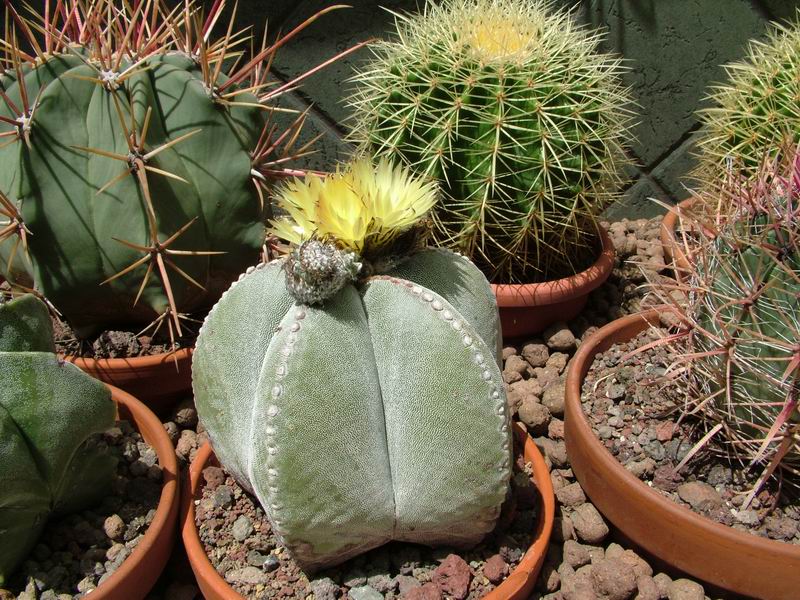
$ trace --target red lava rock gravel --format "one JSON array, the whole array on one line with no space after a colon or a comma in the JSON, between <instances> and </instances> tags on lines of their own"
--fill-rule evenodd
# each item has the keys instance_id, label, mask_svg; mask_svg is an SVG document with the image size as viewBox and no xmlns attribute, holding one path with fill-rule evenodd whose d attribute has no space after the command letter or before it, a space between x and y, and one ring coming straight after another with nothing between
<instances>
[{"instance_id":1,"label":"red lava rock gravel","mask_svg":"<svg viewBox=\"0 0 800 600\"><path fill-rule=\"evenodd\" d=\"M692 418L680 419L684 403L680 386L667 383L662 378L671 360L666 348L659 347L631 356L631 351L666 334L666 330L644 332L628 343L616 345L596 357L584 383L582 395L583 407L595 432L607 448L630 472L673 501L719 523L760 536L800 545L800 499L778 493L777 484L770 481L747 508L742 502L757 481L760 470L747 471L747 466L729 460L711 444L701 450L678 472L677 467L706 431Z\"/></svg>"}]
</instances>

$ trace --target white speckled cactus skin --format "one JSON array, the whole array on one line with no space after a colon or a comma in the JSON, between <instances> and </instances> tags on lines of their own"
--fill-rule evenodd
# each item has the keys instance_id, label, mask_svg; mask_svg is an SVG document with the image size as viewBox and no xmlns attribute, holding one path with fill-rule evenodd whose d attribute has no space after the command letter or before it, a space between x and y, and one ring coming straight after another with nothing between
<instances>
[{"instance_id":1,"label":"white speckled cactus skin","mask_svg":"<svg viewBox=\"0 0 800 600\"><path fill-rule=\"evenodd\" d=\"M112 484L116 461L105 449L89 440L90 436L114 426L115 406L107 386L56 356L50 319L46 306L38 299L29 294L7 303L0 303L0 588L34 547L49 517L80 511L91 507L107 495Z\"/></svg>"},{"instance_id":2,"label":"white speckled cactus skin","mask_svg":"<svg viewBox=\"0 0 800 600\"><path fill-rule=\"evenodd\" d=\"M488 281L470 261L449 251L434 249L419 252L385 275L369 278L358 286L347 285L321 307L300 306L287 291L281 260L251 270L229 289L205 320L194 354L193 377L197 409L222 464L258 497L281 540L307 572L330 566L392 540L470 547L492 529L506 495L511 471L511 437L498 358L500 336L496 304Z\"/></svg>"}]
</instances>

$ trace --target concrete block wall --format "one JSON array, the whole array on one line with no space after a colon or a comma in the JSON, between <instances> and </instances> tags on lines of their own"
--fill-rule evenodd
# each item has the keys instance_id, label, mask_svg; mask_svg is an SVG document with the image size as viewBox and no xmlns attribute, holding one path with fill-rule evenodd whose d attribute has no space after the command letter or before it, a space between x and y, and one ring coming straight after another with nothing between
<instances>
[{"instance_id":1,"label":"concrete block wall","mask_svg":"<svg viewBox=\"0 0 800 600\"><path fill-rule=\"evenodd\" d=\"M623 200L608 210L609 218L651 216L664 210L650 198L673 203L688 196L686 175L692 167L692 150L699 125L695 111L703 105L708 86L725 78L721 65L743 56L749 39L762 37L770 21L792 19L800 5L800 0L556 0L559 5L573 10L578 21L607 30L604 49L624 55L631 69L626 79L638 104L638 123L634 130L637 140L631 150L635 164ZM287 79L362 40L390 35L394 25L390 11L419 11L426 0L348 0L352 8L336 11L321 19L284 48L274 65L277 76ZM351 149L344 139L350 114L346 104L349 86L347 81L356 66L369 56L368 50L362 50L307 80L301 92L286 101L300 110L312 104L308 135L323 134L319 153L307 161L309 167L326 169L347 158ZM239 24L252 24L259 32L265 19L270 19L269 31L287 31L320 9L333 4L332 0L240 0Z\"/></svg>"}]
</instances>

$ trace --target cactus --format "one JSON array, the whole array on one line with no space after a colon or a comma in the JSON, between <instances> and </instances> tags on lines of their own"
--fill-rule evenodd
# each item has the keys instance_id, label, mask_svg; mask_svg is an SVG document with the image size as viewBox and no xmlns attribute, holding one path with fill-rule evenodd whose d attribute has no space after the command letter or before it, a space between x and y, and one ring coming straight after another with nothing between
<instances>
[{"instance_id":1,"label":"cactus","mask_svg":"<svg viewBox=\"0 0 800 600\"><path fill-rule=\"evenodd\" d=\"M403 164L441 183L443 199L433 212L435 241L469 255L493 282L532 282L574 274L594 258L598 215L618 197L629 125L628 96L618 77L624 70L617 58L596 52L601 36L577 26L567 12L557 12L547 0L451 0L428 6L422 15L396 16L397 40L373 45L374 58L355 77L353 140L364 150Z\"/></svg>"},{"instance_id":2,"label":"cactus","mask_svg":"<svg viewBox=\"0 0 800 600\"><path fill-rule=\"evenodd\" d=\"M800 65L797 60L800 49L800 27L795 24L775 25L768 31L765 41L751 40L745 59L725 66L728 82L712 87L710 98L713 106L702 112L703 128L699 142L699 164L694 175L701 181L706 181L715 174L731 168L749 176L757 175L765 152L776 151L783 143L800 143L800 113L796 110L800 92Z\"/></svg>"},{"instance_id":3,"label":"cactus","mask_svg":"<svg viewBox=\"0 0 800 600\"><path fill-rule=\"evenodd\" d=\"M800 154L783 152L785 165L769 157L776 154L770 150L754 176L749 170L730 180L720 207L727 207L714 222L697 223L693 265L688 273L688 302L681 315L688 326L685 340L679 335L674 347L677 365L686 367L692 409L706 415L717 430L713 434L727 445L730 453L748 462L767 465L747 502L751 500L761 485L777 468L783 472L784 489L800 488L800 344L800 309Z\"/></svg>"},{"instance_id":4,"label":"cactus","mask_svg":"<svg viewBox=\"0 0 800 600\"><path fill-rule=\"evenodd\" d=\"M48 310L40 300L29 294L0 305L0 454L0 587L32 549L50 516L84 510L109 493L116 459L86 438L114 426L115 408L106 386L55 356Z\"/></svg>"},{"instance_id":5,"label":"cactus","mask_svg":"<svg viewBox=\"0 0 800 600\"><path fill-rule=\"evenodd\" d=\"M424 226L418 220L436 199L433 186L410 179L407 172L384 161L374 170L364 161L322 179L294 180L282 190L281 205L290 217L272 224L274 232L293 245L288 256L249 270L225 294L209 314L201 330L193 360L193 384L198 412L222 464L261 501L277 535L306 571L332 565L392 540L432 544L473 545L492 529L506 495L511 471L510 434L498 353L500 338L497 308L489 283L467 259L444 249L423 249Z\"/></svg>"},{"instance_id":6,"label":"cactus","mask_svg":"<svg viewBox=\"0 0 800 600\"><path fill-rule=\"evenodd\" d=\"M242 270L260 259L269 207L266 197L274 179L297 173L286 166L290 160L308 154L310 144L297 144L306 113L287 120L278 104L281 94L297 85L307 74L277 87L267 70L278 48L331 7L249 57L240 56L248 39L228 26L226 35L219 40L208 39L225 6L225 0L215 2L205 21L189 1L172 12L162 1L72 0L26 20L6 1L13 29L3 48L8 69L0 77L0 217L0 272L11 282L36 289L48 298L81 337L110 326L166 323L171 333L181 333L181 317L209 308ZM36 51L28 55L18 42L25 42Z\"/></svg>"}]
</instances>

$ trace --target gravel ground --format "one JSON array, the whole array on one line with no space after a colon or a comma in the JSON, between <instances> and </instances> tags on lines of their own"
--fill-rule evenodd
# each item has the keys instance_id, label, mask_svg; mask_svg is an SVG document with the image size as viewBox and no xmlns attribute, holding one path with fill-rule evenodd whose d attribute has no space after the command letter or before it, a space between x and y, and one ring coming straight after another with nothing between
<instances>
[{"instance_id":1,"label":"gravel ground","mask_svg":"<svg viewBox=\"0 0 800 600\"><path fill-rule=\"evenodd\" d=\"M7 590L0 589L0 600L64 600L84 597L113 574L139 543L154 517L161 491L162 475L155 451L127 421L119 421L116 427L95 438L98 444L107 445L112 453L119 459L111 496L106 497L98 507L49 522L39 542L28 559L11 579Z\"/></svg>"},{"instance_id":2,"label":"gravel ground","mask_svg":"<svg viewBox=\"0 0 800 600\"><path fill-rule=\"evenodd\" d=\"M706 432L694 419L679 420L683 405L682 388L662 379L670 360L668 349L660 346L627 358L628 354L640 347L666 336L668 331L649 330L627 343L615 345L596 358L584 382L582 395L583 407L595 432L610 452L631 472L671 500L722 524L770 539L800 544L800 501L783 496L774 481L767 483L748 507L741 506L761 473L760 467L749 471L743 465L727 460L722 450L715 453L711 444L696 455L678 472L676 467Z\"/></svg>"},{"instance_id":3,"label":"gravel ground","mask_svg":"<svg viewBox=\"0 0 800 600\"><path fill-rule=\"evenodd\" d=\"M627 547L615 542L612 528L589 500L571 470L564 441L564 380L567 367L580 343L600 327L619 317L648 307L654 301L647 294L643 283L665 276L663 254L658 236L660 219L614 222L607 227L617 250L617 262L613 274L603 286L592 293L587 307L580 316L569 323L556 323L536 338L504 348L504 377L508 385L509 403L543 452L551 468L551 477L557 496L557 511L553 538L533 599L554 600L587 600L597 598L612 600L703 600L707 597L703 585L689 578L674 578L653 568L646 560Z\"/></svg>"}]
</instances>

